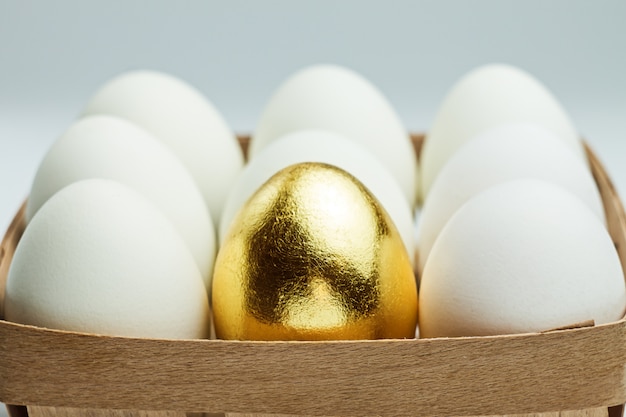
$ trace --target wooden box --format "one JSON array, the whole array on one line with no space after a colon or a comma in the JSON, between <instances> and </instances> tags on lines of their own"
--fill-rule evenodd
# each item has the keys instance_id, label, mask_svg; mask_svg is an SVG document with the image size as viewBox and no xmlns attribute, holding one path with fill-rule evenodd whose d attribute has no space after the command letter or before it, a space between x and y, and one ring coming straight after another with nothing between
<instances>
[{"instance_id":1,"label":"wooden box","mask_svg":"<svg viewBox=\"0 0 626 417\"><path fill-rule=\"evenodd\" d=\"M257 414L340 416L386 415L390 416L417 415L512 415L539 413L552 416L621 416L626 398L626 320L611 324L563 329L539 333L489 337L445 338L422 340L333 341L325 342L254 342L211 340L187 340L183 341L112 337L46 329L0 321L0 401L6 403L12 417L77 416L153 416L182 417L192 414L239 416ZM587 148L591 168L603 200L609 229L623 266L626 271L626 215L607 174L591 150ZM16 246L24 229L24 211L23 207L10 226L0 247L0 313L2 309L7 272ZM413 136L418 154L422 137Z\"/></svg>"}]
</instances>

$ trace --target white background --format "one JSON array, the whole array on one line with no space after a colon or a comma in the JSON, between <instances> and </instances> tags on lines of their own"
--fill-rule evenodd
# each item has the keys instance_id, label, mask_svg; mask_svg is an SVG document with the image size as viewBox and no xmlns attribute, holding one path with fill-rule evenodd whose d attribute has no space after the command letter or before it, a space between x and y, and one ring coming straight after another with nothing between
<instances>
[{"instance_id":1,"label":"white background","mask_svg":"<svg viewBox=\"0 0 626 417\"><path fill-rule=\"evenodd\" d=\"M0 230L4 231L27 194L38 163L51 143L67 128L94 90L114 75L130 69L147 68L169 72L196 86L214 103L237 133L253 130L265 101L282 80L303 66L323 62L342 64L358 71L383 91L400 115L408 130L426 131L445 93L458 78L476 66L491 62L504 62L519 66L537 77L555 94L580 131L605 164L621 195L626 193L626 0L558 0L408 1L321 0L306 2L282 0L264 1L133 1L109 0L105 2L0 0Z\"/></svg>"}]
</instances>

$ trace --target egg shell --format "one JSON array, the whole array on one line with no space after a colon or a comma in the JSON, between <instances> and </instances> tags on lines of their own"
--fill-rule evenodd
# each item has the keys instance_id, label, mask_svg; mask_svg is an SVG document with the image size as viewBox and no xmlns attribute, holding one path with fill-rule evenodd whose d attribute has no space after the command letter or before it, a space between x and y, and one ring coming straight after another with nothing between
<instances>
[{"instance_id":1,"label":"egg shell","mask_svg":"<svg viewBox=\"0 0 626 417\"><path fill-rule=\"evenodd\" d=\"M361 75L349 69L333 65L314 65L300 70L287 79L274 93L265 107L252 137L249 150L251 159L270 142L292 131L307 129L318 129L337 132L360 143L376 155L396 179L404 193L409 204L413 205L416 199L417 173L417 160L408 133L389 102L379 90Z\"/></svg>"},{"instance_id":2,"label":"egg shell","mask_svg":"<svg viewBox=\"0 0 626 417\"><path fill-rule=\"evenodd\" d=\"M605 222L604 210L599 192L588 166L561 140L555 134L539 125L512 123L498 126L482 132L460 147L458 151L451 156L439 173L421 210L417 236L418 258L418 272L422 271L428 255L437 236L447 221L459 207L474 195L491 186L514 179L533 178L549 181L564 187L585 202L601 221Z\"/></svg>"},{"instance_id":3,"label":"egg shell","mask_svg":"<svg viewBox=\"0 0 626 417\"><path fill-rule=\"evenodd\" d=\"M316 340L339 339L414 338L417 319L417 288L408 254L390 217L369 191L357 179L338 167L321 163L300 163L284 168L259 188L237 215L219 252L216 263L212 294L215 329L218 338L248 340Z\"/></svg>"},{"instance_id":4,"label":"egg shell","mask_svg":"<svg viewBox=\"0 0 626 417\"><path fill-rule=\"evenodd\" d=\"M407 250L412 258L415 250L411 209L401 189L393 177L374 155L360 144L337 133L320 130L303 130L286 134L269 144L252 159L240 174L229 195L224 208L219 230L219 242L222 243L230 225L237 212L257 189L274 174L290 165L303 162L321 162L336 166L350 173L366 186L379 201L391 217L401 236Z\"/></svg>"},{"instance_id":5,"label":"egg shell","mask_svg":"<svg viewBox=\"0 0 626 417\"><path fill-rule=\"evenodd\" d=\"M437 175L449 157L464 143L483 130L502 124L517 122L526 122L540 125L552 131L573 149L582 161L586 159L581 140L569 117L552 93L533 76L519 68L504 64L489 64L475 69L464 76L451 88L440 106L435 119L428 133L421 153L420 178L420 201L424 201Z\"/></svg>"},{"instance_id":6,"label":"egg shell","mask_svg":"<svg viewBox=\"0 0 626 417\"><path fill-rule=\"evenodd\" d=\"M96 115L82 118L71 125L55 142L45 155L38 168L27 203L26 218L31 219L44 203L55 193L73 182L91 178L112 179L131 187L155 204L175 226L193 255L206 284L209 289L217 246L215 229L204 201L189 172L168 148L143 129L124 119L106 115Z\"/></svg>"},{"instance_id":7,"label":"egg shell","mask_svg":"<svg viewBox=\"0 0 626 417\"><path fill-rule=\"evenodd\" d=\"M100 114L108 114L127 119L147 130L169 147L180 159L191 173L209 208L214 224L218 224L222 206L232 183L243 166L243 154L235 136L216 107L192 86L170 75L154 71L138 70L119 75L102 86L90 99L83 111L83 115Z\"/></svg>"},{"instance_id":8,"label":"egg shell","mask_svg":"<svg viewBox=\"0 0 626 417\"><path fill-rule=\"evenodd\" d=\"M421 337L479 336L543 331L592 320L598 325L622 319L626 306L626 294L620 261L609 234L597 217L579 198L555 184L535 179L525 179L506 182L492 187L474 196L457 211L442 230L433 247L424 269L420 289L419 324Z\"/></svg>"},{"instance_id":9,"label":"egg shell","mask_svg":"<svg viewBox=\"0 0 626 417\"><path fill-rule=\"evenodd\" d=\"M6 287L5 316L9 321L57 329L121 336L167 338L204 338L209 336L210 320L208 297L200 273L186 246L172 225L153 204L128 187L110 180L92 179L73 183L60 191L47 201L28 224L15 252L8 275Z\"/></svg>"}]
</instances>

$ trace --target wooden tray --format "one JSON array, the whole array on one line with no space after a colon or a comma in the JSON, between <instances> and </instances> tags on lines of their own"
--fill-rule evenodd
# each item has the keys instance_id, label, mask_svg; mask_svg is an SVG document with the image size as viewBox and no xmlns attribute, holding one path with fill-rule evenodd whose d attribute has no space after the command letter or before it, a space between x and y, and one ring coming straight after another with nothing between
<instances>
[{"instance_id":1,"label":"wooden tray","mask_svg":"<svg viewBox=\"0 0 626 417\"><path fill-rule=\"evenodd\" d=\"M46 329L0 321L0 401L7 403L11 417L116 416L169 417L212 413L243 416L254 414L363 416L368 415L513 415L536 413L551 416L621 416L626 398L626 319L611 324L508 336L401 340L303 342L255 342L208 340L164 340L114 337ZM626 270L626 215L607 174L591 150L587 147L590 164L604 203L609 229L622 263ZM11 224L0 247L0 312L2 308L7 273L15 248L24 229L24 211L22 207ZM413 140L419 153L422 136L414 136Z\"/></svg>"}]
</instances>

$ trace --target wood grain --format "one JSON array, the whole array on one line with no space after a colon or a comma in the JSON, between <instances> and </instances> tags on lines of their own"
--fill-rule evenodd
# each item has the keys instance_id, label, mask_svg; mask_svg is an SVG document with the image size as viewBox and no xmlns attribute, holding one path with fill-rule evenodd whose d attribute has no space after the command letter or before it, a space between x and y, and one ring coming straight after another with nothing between
<instances>
[{"instance_id":1,"label":"wood grain","mask_svg":"<svg viewBox=\"0 0 626 417\"><path fill-rule=\"evenodd\" d=\"M621 200L618 195L614 185L595 153L585 143L585 148L587 152L590 168L598 187L605 211L608 231L614 243L622 265L622 270L626 272L626 217L624 214L624 208Z\"/></svg>"},{"instance_id":2,"label":"wood grain","mask_svg":"<svg viewBox=\"0 0 626 417\"><path fill-rule=\"evenodd\" d=\"M28 411L29 417L307 417L305 416L234 413L219 414L197 413L188 413L165 411L118 410L105 409L107 410L73 408L53 407L28 406ZM600 407L591 409L568 411L544 413L506 415L501 417L608 417L607 407Z\"/></svg>"},{"instance_id":3,"label":"wood grain","mask_svg":"<svg viewBox=\"0 0 626 417\"><path fill-rule=\"evenodd\" d=\"M317 415L413 415L417 409L423 415L472 415L515 414L537 411L592 408L626 402L625 369L626 323L622 321L614 324L537 334L474 338L341 342L289 342L177 341L107 337L41 329L0 321L0 368L3 372L0 388L0 400L14 404L32 404L68 407L175 410L193 411Z\"/></svg>"},{"instance_id":4,"label":"wood grain","mask_svg":"<svg viewBox=\"0 0 626 417\"><path fill-rule=\"evenodd\" d=\"M250 414L230 413L222 414L190 413L186 414L180 412L158 411L120 410L106 410L51 407L29 406L28 411L30 417L307 417L305 416L284 415ZM608 417L608 413L605 407L591 409L545 413L507 415L501 417Z\"/></svg>"},{"instance_id":5,"label":"wood grain","mask_svg":"<svg viewBox=\"0 0 626 417\"><path fill-rule=\"evenodd\" d=\"M607 407L626 403L626 320L604 325L508 336L418 340L393 340L333 342L247 342L212 340L191 340L181 341L111 337L52 330L0 321L0 401L16 405L27 405L30 417L177 417L186 413L214 413L231 417L270 415L330 416L403 415L449 415L468 416L489 415L589 417L608 416ZM608 227L623 265L626 265L626 222L622 205L609 178L594 154L587 148L590 165L604 202ZM23 209L17 216L0 246L0 285L3 289L9 263L23 229ZM414 136L417 152L422 137ZM174 412L138 410L179 410Z\"/></svg>"},{"instance_id":6,"label":"wood grain","mask_svg":"<svg viewBox=\"0 0 626 417\"><path fill-rule=\"evenodd\" d=\"M80 409L76 408L28 406L28 411L29 417L187 417L184 412L170 411L153 411L131 410L113 410L107 409L103 410L95 409Z\"/></svg>"},{"instance_id":7,"label":"wood grain","mask_svg":"<svg viewBox=\"0 0 626 417\"><path fill-rule=\"evenodd\" d=\"M26 204L24 203L10 224L0 245L0 318L4 318L4 304L6 281L10 264L12 260L17 244L25 228L25 214Z\"/></svg>"}]
</instances>

